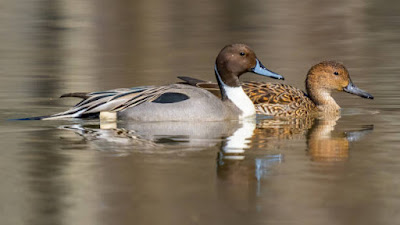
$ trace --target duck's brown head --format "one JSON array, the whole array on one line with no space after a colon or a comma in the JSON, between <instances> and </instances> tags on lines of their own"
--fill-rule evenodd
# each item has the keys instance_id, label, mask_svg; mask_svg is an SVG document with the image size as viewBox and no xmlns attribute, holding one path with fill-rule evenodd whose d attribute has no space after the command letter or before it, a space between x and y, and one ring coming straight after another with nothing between
<instances>
[{"instance_id":1,"label":"duck's brown head","mask_svg":"<svg viewBox=\"0 0 400 225\"><path fill-rule=\"evenodd\" d=\"M365 98L373 99L372 95L360 89L353 84L350 78L348 71L343 64L333 61L323 61L311 67L311 68L308 72L306 82L306 88L311 98L317 105L334 104L339 108L336 103L330 95L331 92L335 90L340 91L344 91Z\"/></svg>"},{"instance_id":2,"label":"duck's brown head","mask_svg":"<svg viewBox=\"0 0 400 225\"><path fill-rule=\"evenodd\" d=\"M243 73L250 72L257 73L255 74L266 76L277 79L284 79L282 76L266 69L257 58L253 50L245 44L232 44L224 47L217 56L216 61L215 69L218 81L220 82L220 80L226 85L232 87L236 87L240 86L239 78Z\"/></svg>"}]
</instances>

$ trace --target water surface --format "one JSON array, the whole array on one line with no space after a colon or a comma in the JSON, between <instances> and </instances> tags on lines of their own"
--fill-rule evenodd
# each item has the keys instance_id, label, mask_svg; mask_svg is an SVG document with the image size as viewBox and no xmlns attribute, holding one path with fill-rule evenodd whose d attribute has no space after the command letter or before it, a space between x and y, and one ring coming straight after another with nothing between
<instances>
[{"instance_id":1,"label":"water surface","mask_svg":"<svg viewBox=\"0 0 400 225\"><path fill-rule=\"evenodd\" d=\"M395 224L399 221L400 195L399 165L400 123L400 62L399 2L395 1L327 1L194 1L97 1L16 1L6 0L0 4L0 139L2 146L0 153L0 219L5 224L267 224ZM65 110L77 101L70 99L57 99L62 93L77 91L92 91L143 85L174 83L178 75L188 75L207 80L214 80L213 66L216 55L225 44L243 42L249 44L268 68L285 76L285 83L303 88L305 76L310 66L322 60L333 59L345 63L356 85L374 95L373 101L342 93L335 93L334 97L343 108L342 117L300 121L259 118L256 122L204 123L118 123L116 129L101 129L99 121L8 121L6 119L50 114ZM242 80L266 80L247 73Z\"/></svg>"}]
</instances>

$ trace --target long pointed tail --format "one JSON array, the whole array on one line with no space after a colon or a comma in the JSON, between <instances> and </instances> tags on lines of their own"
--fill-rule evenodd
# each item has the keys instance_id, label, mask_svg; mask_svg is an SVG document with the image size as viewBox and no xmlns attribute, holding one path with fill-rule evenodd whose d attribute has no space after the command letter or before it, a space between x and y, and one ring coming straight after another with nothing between
<instances>
[{"instance_id":1,"label":"long pointed tail","mask_svg":"<svg viewBox=\"0 0 400 225\"><path fill-rule=\"evenodd\" d=\"M77 116L72 115L68 114L57 114L45 116L29 117L25 118L9 119L11 121L17 121L36 120L55 120L72 119L76 118L87 119L95 119L99 117L99 112L94 112L96 113L89 113Z\"/></svg>"},{"instance_id":2,"label":"long pointed tail","mask_svg":"<svg viewBox=\"0 0 400 225\"><path fill-rule=\"evenodd\" d=\"M39 116L35 117L31 117L23 118L11 119L8 120L12 121L18 121L33 120L42 120L53 117L51 116Z\"/></svg>"},{"instance_id":3,"label":"long pointed tail","mask_svg":"<svg viewBox=\"0 0 400 225\"><path fill-rule=\"evenodd\" d=\"M181 83L188 84L194 86L195 86L200 83L207 83L206 81L190 77L183 76L179 76L176 78L178 78L184 81L184 82Z\"/></svg>"}]
</instances>

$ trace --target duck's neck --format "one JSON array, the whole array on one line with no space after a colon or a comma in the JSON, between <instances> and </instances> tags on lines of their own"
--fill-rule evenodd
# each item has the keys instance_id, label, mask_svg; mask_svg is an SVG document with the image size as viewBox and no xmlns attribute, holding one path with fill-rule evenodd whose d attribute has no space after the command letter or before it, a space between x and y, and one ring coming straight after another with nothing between
<instances>
[{"instance_id":1,"label":"duck's neck","mask_svg":"<svg viewBox=\"0 0 400 225\"><path fill-rule=\"evenodd\" d=\"M215 72L220 90L221 91L221 95L222 101L226 101L230 100L234 105L242 111L242 113L241 117L247 117L255 115L256 111L253 103L250 99L246 94L243 89L240 85L232 87L224 83L217 69L217 67L215 64Z\"/></svg>"},{"instance_id":2,"label":"duck's neck","mask_svg":"<svg viewBox=\"0 0 400 225\"><path fill-rule=\"evenodd\" d=\"M314 103L317 106L318 110L326 112L336 112L340 110L340 107L336 102L331 95L331 92L325 89L317 89L309 88L307 85L307 92L310 98Z\"/></svg>"}]
</instances>

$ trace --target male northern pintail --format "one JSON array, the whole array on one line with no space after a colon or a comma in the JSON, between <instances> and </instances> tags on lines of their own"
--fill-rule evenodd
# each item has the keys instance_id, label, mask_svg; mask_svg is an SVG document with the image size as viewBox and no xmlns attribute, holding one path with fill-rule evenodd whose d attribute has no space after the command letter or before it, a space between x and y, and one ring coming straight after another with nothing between
<instances>
[{"instance_id":1,"label":"male northern pintail","mask_svg":"<svg viewBox=\"0 0 400 225\"><path fill-rule=\"evenodd\" d=\"M245 92L251 99L255 106L257 113L281 117L292 116L301 117L321 112L328 113L337 112L341 109L331 95L331 92L336 90L343 91L360 96L364 98L373 99L372 95L356 87L351 80L348 71L343 64L333 61L323 61L311 67L307 74L306 83L306 93L295 87L284 84L276 84L261 82L244 82L242 86ZM215 90L216 84L195 79L188 77L178 77L187 83L210 90Z\"/></svg>"},{"instance_id":2,"label":"male northern pintail","mask_svg":"<svg viewBox=\"0 0 400 225\"><path fill-rule=\"evenodd\" d=\"M31 119L46 119L79 118L98 116L100 112L117 112L118 119L125 119L145 121L210 121L233 120L247 117L254 116L256 112L252 102L245 93L242 88L239 81L239 77L246 72L252 72L261 75L277 79L284 79L281 75L277 74L266 69L257 58L254 52L246 44L234 44L224 47L217 56L214 69L222 97L219 98L204 89L182 84L174 84L162 86L151 86L130 88L88 93L72 93L66 94L60 97L76 97L83 98L83 100L67 111L49 116L30 118Z\"/></svg>"}]
</instances>

